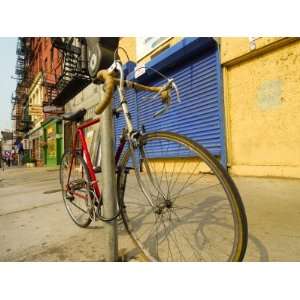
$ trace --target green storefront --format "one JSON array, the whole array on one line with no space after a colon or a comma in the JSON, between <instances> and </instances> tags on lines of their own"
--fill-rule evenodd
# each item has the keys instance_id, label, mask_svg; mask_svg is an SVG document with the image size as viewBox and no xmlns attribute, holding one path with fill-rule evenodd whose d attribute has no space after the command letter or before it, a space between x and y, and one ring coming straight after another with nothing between
<instances>
[{"instance_id":1,"label":"green storefront","mask_svg":"<svg viewBox=\"0 0 300 300\"><path fill-rule=\"evenodd\" d=\"M59 164L63 153L63 140L62 125L62 121L59 119L55 118L51 118L42 124L43 128L44 144L44 165L47 166L55 166Z\"/></svg>"}]
</instances>

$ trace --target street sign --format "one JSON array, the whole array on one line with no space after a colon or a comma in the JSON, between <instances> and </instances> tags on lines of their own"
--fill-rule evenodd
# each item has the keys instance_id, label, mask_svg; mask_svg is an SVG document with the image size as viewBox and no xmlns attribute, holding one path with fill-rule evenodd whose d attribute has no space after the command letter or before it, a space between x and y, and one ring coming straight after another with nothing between
<instances>
[{"instance_id":1,"label":"street sign","mask_svg":"<svg viewBox=\"0 0 300 300\"><path fill-rule=\"evenodd\" d=\"M45 106L43 107L43 111L44 113L55 114L63 114L64 112L64 107L50 106Z\"/></svg>"},{"instance_id":2,"label":"street sign","mask_svg":"<svg viewBox=\"0 0 300 300\"><path fill-rule=\"evenodd\" d=\"M135 68L135 78L137 78L145 73L146 69L145 68L145 64L137 64Z\"/></svg>"},{"instance_id":3,"label":"street sign","mask_svg":"<svg viewBox=\"0 0 300 300\"><path fill-rule=\"evenodd\" d=\"M23 139L22 143L23 141L23 146L24 150L29 150L30 148L29 143L29 139Z\"/></svg>"}]
</instances>

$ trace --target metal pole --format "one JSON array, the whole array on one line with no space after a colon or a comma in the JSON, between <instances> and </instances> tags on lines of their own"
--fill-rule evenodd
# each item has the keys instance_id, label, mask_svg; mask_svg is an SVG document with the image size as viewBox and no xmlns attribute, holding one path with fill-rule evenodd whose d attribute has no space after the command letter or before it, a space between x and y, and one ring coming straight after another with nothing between
<instances>
[{"instance_id":1,"label":"metal pole","mask_svg":"<svg viewBox=\"0 0 300 300\"><path fill-rule=\"evenodd\" d=\"M110 103L104 111L101 117L101 163L103 183L102 193L103 197L103 213L104 217L109 218L115 215L116 209L116 183L115 170L114 147L114 136L112 114L112 104ZM117 226L117 222L115 218L113 221L104 223L105 234L106 238L105 245L105 261L118 261L118 247ZM102 87L101 89L101 95L103 92Z\"/></svg>"}]
</instances>

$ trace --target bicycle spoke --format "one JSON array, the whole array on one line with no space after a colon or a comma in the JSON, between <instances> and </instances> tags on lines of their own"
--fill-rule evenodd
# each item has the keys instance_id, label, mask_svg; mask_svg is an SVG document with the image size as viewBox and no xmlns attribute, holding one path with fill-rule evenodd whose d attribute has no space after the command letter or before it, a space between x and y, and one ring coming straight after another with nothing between
<instances>
[{"instance_id":1,"label":"bicycle spoke","mask_svg":"<svg viewBox=\"0 0 300 300\"><path fill-rule=\"evenodd\" d=\"M196 165L193 170L193 171L188 178L184 184L182 188L182 191L184 189L186 185L189 180L194 174L194 172L198 166ZM198 176L197 181L202 177Z\"/></svg>"},{"instance_id":2,"label":"bicycle spoke","mask_svg":"<svg viewBox=\"0 0 300 300\"><path fill-rule=\"evenodd\" d=\"M200 192L198 191L202 191L207 190L213 187L220 186L220 184L216 184L206 187L200 188L192 192L185 194L185 196L195 194ZM175 204L175 201L178 197L179 198L180 195L183 190L182 188L181 191L170 198L173 200L174 200L174 202Z\"/></svg>"}]
</instances>

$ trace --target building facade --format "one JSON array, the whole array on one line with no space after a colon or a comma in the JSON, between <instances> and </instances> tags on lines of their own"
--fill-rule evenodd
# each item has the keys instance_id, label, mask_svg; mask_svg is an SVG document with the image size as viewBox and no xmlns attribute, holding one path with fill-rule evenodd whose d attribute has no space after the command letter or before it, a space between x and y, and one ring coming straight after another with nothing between
<instances>
[{"instance_id":1,"label":"building facade","mask_svg":"<svg viewBox=\"0 0 300 300\"><path fill-rule=\"evenodd\" d=\"M47 146L45 132L42 124L53 116L44 112L44 107L51 104L51 97L55 90L55 85L61 75L62 69L61 56L58 50L53 47L51 38L47 37L29 37L27 38L19 38L17 48L17 58L16 73L18 82L15 95L12 99L13 101L12 118L14 121L15 134L20 138L25 138L29 140L29 159L36 162L36 166L48 165L47 156Z\"/></svg>"},{"instance_id":2,"label":"building facade","mask_svg":"<svg viewBox=\"0 0 300 300\"><path fill-rule=\"evenodd\" d=\"M300 119L298 115L299 109L299 62L300 40L296 38L224 38L214 39L216 44L215 75L212 69L208 69L207 61L201 65L200 60L208 59L209 55L207 51L200 48L189 54L186 61L177 51L181 44L185 43L190 39L174 38L146 38L135 39L136 53L131 53L137 62L137 67L147 66L165 70L166 75L171 75L178 82L182 100L180 111L176 116L172 116L172 110L177 110L175 105L166 117L156 128L151 128L151 120L147 129L168 129L178 131L189 136L205 146L214 154L220 157L223 163L232 175L247 176L265 176L295 178L300 178L300 160L299 139ZM185 100L194 104L186 110L193 114L189 127L190 132L186 131L179 121L184 118L184 104ZM130 78L149 84L154 84L160 82L142 73ZM152 111L146 105L141 106L145 112L141 111L138 102L136 106L140 115L137 123L145 123L147 128L147 122L143 120L143 115ZM184 91L184 86L188 86L190 90L198 89L195 93ZM185 63L191 72L183 72ZM213 89L219 95L213 101ZM213 77L220 82L213 87ZM211 110L218 111L215 115L206 113ZM200 118L201 114L207 114L207 119ZM197 56L201 57L197 66ZM211 106L214 101L219 105ZM137 99L138 95L134 95L132 99ZM175 63L172 62L172 54L174 58ZM177 126L170 125L169 121Z\"/></svg>"},{"instance_id":3,"label":"building facade","mask_svg":"<svg viewBox=\"0 0 300 300\"><path fill-rule=\"evenodd\" d=\"M265 176L295 178L300 178L300 134L300 118L299 114L300 108L300 77L299 73L300 63L300 40L296 38L221 38L221 59L224 82L224 98L226 117L226 126L228 165L232 174L243 176Z\"/></svg>"},{"instance_id":4,"label":"building facade","mask_svg":"<svg viewBox=\"0 0 300 300\"><path fill-rule=\"evenodd\" d=\"M212 38L195 38L163 37L149 38L145 37L135 39L136 53L128 53L130 57L136 57L135 71L128 75L128 80L134 80L147 85L158 85L165 83L165 79L150 70L155 69L169 78L173 78L177 84L180 92L181 103L176 102L174 97L169 111L158 118L153 118L154 114L162 108L162 104L158 99L150 101L143 100L148 94L144 92L131 90L127 90L127 98L134 126L139 129L144 128L146 132L157 131L171 131L183 134L203 145L225 165L227 161L224 125L224 111L222 87L222 78L219 48L217 40ZM196 163L191 157L187 157L185 153L170 153L168 160L179 158L186 161L187 165ZM115 120L115 126L116 144L120 135L125 122L122 116ZM116 106L118 102L117 96L114 101Z\"/></svg>"},{"instance_id":5,"label":"building facade","mask_svg":"<svg viewBox=\"0 0 300 300\"><path fill-rule=\"evenodd\" d=\"M298 38L192 38L170 37L122 37L118 45L127 50L130 61L121 50L120 55L127 73L127 78L148 85L159 85L163 80L154 73L145 69L153 68L174 79L179 86L182 103L173 103L169 112L154 121L151 116L162 107L160 102L143 103L144 93L131 90L126 92L134 124L139 129L143 127L146 131L161 130L169 130L184 134L201 144L219 159L231 174L242 176L269 176L295 178L300 178L300 163L299 138L300 120L298 116L299 106L299 64L300 42ZM69 149L74 131L74 124L63 122L53 116L43 112L42 107L51 104L51 83L56 82L62 69L59 65L59 53L53 54L50 44L41 37L25 42L30 45L32 61L30 72L34 75L27 85L19 84L16 93L23 102L16 102L12 113L15 117L16 127L28 133L31 142L32 156L47 165L57 163L63 151ZM63 104L66 112L76 111L81 108L87 109L86 119L94 118L95 106L100 99L100 86L89 84L69 101ZM97 135L98 126L87 129L86 135L90 146ZM115 119L115 128L116 144L124 123L124 118ZM117 105L118 99L116 95L113 104ZM45 51L41 56L39 51Z\"/></svg>"}]
</instances>

